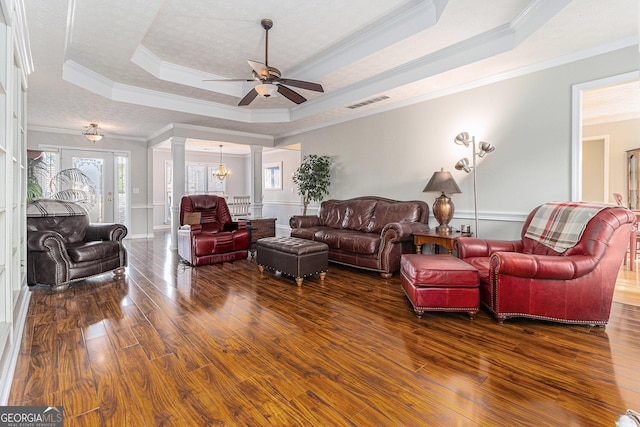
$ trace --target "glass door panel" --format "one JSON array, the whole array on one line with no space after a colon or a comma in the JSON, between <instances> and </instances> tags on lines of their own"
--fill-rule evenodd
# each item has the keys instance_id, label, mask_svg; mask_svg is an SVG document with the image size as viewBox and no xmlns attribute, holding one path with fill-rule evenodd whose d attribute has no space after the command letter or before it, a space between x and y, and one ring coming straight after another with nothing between
<instances>
[{"instance_id":1,"label":"glass door panel","mask_svg":"<svg viewBox=\"0 0 640 427\"><path fill-rule=\"evenodd\" d=\"M121 218L117 213L119 206L119 199L116 195L116 186L114 170L114 157L113 153L107 152L101 152L86 150L73 150L63 149L61 152L61 170L73 168L78 169L92 180L95 185L96 202L89 211L92 222L114 222L116 218Z\"/></svg>"}]
</instances>

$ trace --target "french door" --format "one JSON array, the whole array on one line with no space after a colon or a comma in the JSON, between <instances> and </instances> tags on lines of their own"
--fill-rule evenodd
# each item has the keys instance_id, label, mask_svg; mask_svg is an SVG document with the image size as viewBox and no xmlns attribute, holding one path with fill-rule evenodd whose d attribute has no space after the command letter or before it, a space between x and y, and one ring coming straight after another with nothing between
<instances>
[{"instance_id":1,"label":"french door","mask_svg":"<svg viewBox=\"0 0 640 427\"><path fill-rule=\"evenodd\" d=\"M122 174L116 172L114 153L110 152L83 150L61 149L60 166L61 170L72 168L79 169L95 183L96 201L89 213L92 222L115 222L124 223L125 219L123 215L126 199L122 194L127 185L120 185L119 179ZM118 170L120 170L120 162L118 162Z\"/></svg>"}]
</instances>

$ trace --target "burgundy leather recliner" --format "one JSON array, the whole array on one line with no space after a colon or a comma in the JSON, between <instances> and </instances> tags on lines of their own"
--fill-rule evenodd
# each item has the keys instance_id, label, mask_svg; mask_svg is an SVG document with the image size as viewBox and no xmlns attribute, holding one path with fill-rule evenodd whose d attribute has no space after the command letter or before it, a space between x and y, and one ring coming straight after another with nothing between
<instances>
[{"instance_id":1,"label":"burgundy leather recliner","mask_svg":"<svg viewBox=\"0 0 640 427\"><path fill-rule=\"evenodd\" d=\"M454 247L459 257L479 270L481 303L491 311L501 324L508 317L524 317L568 323L596 325L605 325L609 319L616 279L629 243L629 237L636 220L632 212L622 207L612 207L601 210L588 222L578 243L563 253L559 253L535 240L525 237L525 233L539 206L530 213L524 225L520 240L512 241L486 240L463 237L454 239Z\"/></svg>"},{"instance_id":2,"label":"burgundy leather recliner","mask_svg":"<svg viewBox=\"0 0 640 427\"><path fill-rule=\"evenodd\" d=\"M249 231L244 221L233 222L228 207L224 198L213 195L190 195L182 197L180 207L180 228L178 232L178 252L181 257L192 265L197 266L227 262L247 258L250 241ZM189 221L184 221L186 217L191 217ZM195 217L189 214L196 213ZM194 224L194 218L198 219Z\"/></svg>"}]
</instances>

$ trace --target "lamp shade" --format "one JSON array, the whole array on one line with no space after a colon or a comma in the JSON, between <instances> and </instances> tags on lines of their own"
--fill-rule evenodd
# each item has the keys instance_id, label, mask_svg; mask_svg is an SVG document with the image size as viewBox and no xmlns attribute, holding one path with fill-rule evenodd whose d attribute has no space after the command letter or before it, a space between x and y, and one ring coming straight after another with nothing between
<instances>
[{"instance_id":1,"label":"lamp shade","mask_svg":"<svg viewBox=\"0 0 640 427\"><path fill-rule=\"evenodd\" d=\"M261 84L256 86L255 85L255 89L258 94L264 97L269 97L273 95L277 92L278 89L276 85L270 84Z\"/></svg>"},{"instance_id":2,"label":"lamp shade","mask_svg":"<svg viewBox=\"0 0 640 427\"><path fill-rule=\"evenodd\" d=\"M439 192L451 194L456 193L461 193L460 189L450 172L444 171L442 167L440 171L434 172L434 173L422 192Z\"/></svg>"}]
</instances>

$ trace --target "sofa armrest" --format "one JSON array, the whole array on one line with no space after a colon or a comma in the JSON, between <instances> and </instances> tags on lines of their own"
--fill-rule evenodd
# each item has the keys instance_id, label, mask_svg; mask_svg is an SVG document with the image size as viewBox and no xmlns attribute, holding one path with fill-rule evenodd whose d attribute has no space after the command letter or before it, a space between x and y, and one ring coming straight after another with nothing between
<instances>
[{"instance_id":1,"label":"sofa armrest","mask_svg":"<svg viewBox=\"0 0 640 427\"><path fill-rule=\"evenodd\" d=\"M123 224L109 223L92 223L88 225L85 236L85 241L116 241L121 242L127 233L127 229Z\"/></svg>"},{"instance_id":2,"label":"sofa armrest","mask_svg":"<svg viewBox=\"0 0 640 427\"><path fill-rule=\"evenodd\" d=\"M597 259L588 255L562 256L528 254L508 252L496 252L491 257L491 273L524 278L538 279L571 280L583 276L594 270L598 263Z\"/></svg>"},{"instance_id":3,"label":"sofa armrest","mask_svg":"<svg viewBox=\"0 0 640 427\"><path fill-rule=\"evenodd\" d=\"M316 226L320 225L320 220L318 216L309 216L311 215L303 216L301 215L291 216L289 223L291 228L303 228Z\"/></svg>"},{"instance_id":4,"label":"sofa armrest","mask_svg":"<svg viewBox=\"0 0 640 427\"><path fill-rule=\"evenodd\" d=\"M60 233L50 230L43 231L28 231L27 247L29 251L48 252L51 250L58 250L62 253L66 253L66 247L64 239Z\"/></svg>"},{"instance_id":5,"label":"sofa armrest","mask_svg":"<svg viewBox=\"0 0 640 427\"><path fill-rule=\"evenodd\" d=\"M202 229L202 225L200 224L194 224L188 225L190 224L187 224L180 226L178 230L180 231L184 231L188 232L193 235L194 234L196 234L201 233Z\"/></svg>"},{"instance_id":6,"label":"sofa armrest","mask_svg":"<svg viewBox=\"0 0 640 427\"><path fill-rule=\"evenodd\" d=\"M413 234L419 232L425 232L429 230L428 224L417 222L396 222L394 223L390 223L384 226L381 233L382 239L394 243L398 242L409 241L413 239Z\"/></svg>"},{"instance_id":7,"label":"sofa armrest","mask_svg":"<svg viewBox=\"0 0 640 427\"><path fill-rule=\"evenodd\" d=\"M517 252L521 250L522 243L520 240L516 241L496 240L488 240L469 237L458 237L454 239L453 245L453 249L457 252L460 259L479 257L490 257L492 253L499 252Z\"/></svg>"}]
</instances>

